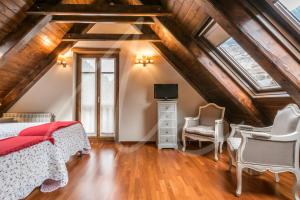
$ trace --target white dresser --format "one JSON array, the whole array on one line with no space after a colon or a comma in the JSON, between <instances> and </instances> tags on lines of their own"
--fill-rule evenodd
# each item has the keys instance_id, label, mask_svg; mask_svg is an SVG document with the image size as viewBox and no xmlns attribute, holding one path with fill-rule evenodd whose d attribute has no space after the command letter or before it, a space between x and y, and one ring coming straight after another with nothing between
<instances>
[{"instance_id":1,"label":"white dresser","mask_svg":"<svg viewBox=\"0 0 300 200\"><path fill-rule=\"evenodd\" d=\"M157 142L157 146L159 149L166 148L173 148L177 149L178 148L177 139L177 101L157 101L158 107L158 129Z\"/></svg>"}]
</instances>

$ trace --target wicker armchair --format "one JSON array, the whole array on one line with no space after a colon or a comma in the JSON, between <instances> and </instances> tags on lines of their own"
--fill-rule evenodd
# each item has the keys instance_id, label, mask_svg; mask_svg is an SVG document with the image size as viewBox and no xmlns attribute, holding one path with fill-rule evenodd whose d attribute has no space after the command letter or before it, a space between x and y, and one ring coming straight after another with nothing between
<instances>
[{"instance_id":1,"label":"wicker armchair","mask_svg":"<svg viewBox=\"0 0 300 200\"><path fill-rule=\"evenodd\" d=\"M209 141L215 143L215 153L214 158L217 162L218 158L218 149L222 154L222 148L224 141L223 124L225 109L224 107L220 107L212 102L208 104L200 107L198 116L194 118L189 117L185 119L185 124L183 128L182 136L183 144L183 151L187 150L186 149L186 138L190 138L194 140L198 140L201 147L201 141Z\"/></svg>"},{"instance_id":2,"label":"wicker armchair","mask_svg":"<svg viewBox=\"0 0 300 200\"><path fill-rule=\"evenodd\" d=\"M227 140L230 159L230 166L236 163L237 171L237 184L236 195L240 197L242 190L242 171L246 168L261 172L267 171L268 170L276 174L276 181L279 181L278 173L285 172L292 172L296 177L296 181L293 192L294 192L294 198L298 200L298 191L300 187L299 153L300 133L300 111L297 105L291 104L278 112L272 127L258 128L242 125L232 125L233 130Z\"/></svg>"}]
</instances>

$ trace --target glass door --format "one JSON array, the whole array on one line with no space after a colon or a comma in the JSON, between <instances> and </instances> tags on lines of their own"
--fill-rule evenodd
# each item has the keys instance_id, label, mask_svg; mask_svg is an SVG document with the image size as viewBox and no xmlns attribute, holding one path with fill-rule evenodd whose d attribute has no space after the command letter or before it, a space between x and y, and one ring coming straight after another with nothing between
<instances>
[{"instance_id":1,"label":"glass door","mask_svg":"<svg viewBox=\"0 0 300 200\"><path fill-rule=\"evenodd\" d=\"M105 137L114 137L115 129L115 104L116 106L115 99L115 67L116 65L115 58L100 58L101 74L100 81L101 79L100 86L100 136Z\"/></svg>"},{"instance_id":2,"label":"glass door","mask_svg":"<svg viewBox=\"0 0 300 200\"><path fill-rule=\"evenodd\" d=\"M88 136L97 136L97 109L96 96L97 96L96 92L97 66L97 59L95 58L81 58L81 80L80 89L81 93L80 98L80 120Z\"/></svg>"},{"instance_id":3,"label":"glass door","mask_svg":"<svg viewBox=\"0 0 300 200\"><path fill-rule=\"evenodd\" d=\"M86 55L78 56L78 62L79 68L77 72L77 85L79 90L79 94L77 98L77 108L77 117L82 123L89 137L106 138L115 137L116 131L116 102L117 98L116 85L117 75L116 73L117 57L107 57L99 55L88 56Z\"/></svg>"}]
</instances>

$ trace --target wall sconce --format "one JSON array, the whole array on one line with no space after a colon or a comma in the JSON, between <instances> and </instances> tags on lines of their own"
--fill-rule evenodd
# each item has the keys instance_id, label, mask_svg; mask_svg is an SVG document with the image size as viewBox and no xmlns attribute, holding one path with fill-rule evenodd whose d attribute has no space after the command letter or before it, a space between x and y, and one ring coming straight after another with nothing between
<instances>
[{"instance_id":1,"label":"wall sconce","mask_svg":"<svg viewBox=\"0 0 300 200\"><path fill-rule=\"evenodd\" d=\"M136 59L135 64L143 64L144 68L147 64L152 64L154 63L153 58L153 56L147 56L143 55L141 56L137 56Z\"/></svg>"},{"instance_id":2,"label":"wall sconce","mask_svg":"<svg viewBox=\"0 0 300 200\"><path fill-rule=\"evenodd\" d=\"M57 64L60 65L64 68L68 67L67 66L67 62L66 59L63 55L59 55L57 60Z\"/></svg>"}]
</instances>

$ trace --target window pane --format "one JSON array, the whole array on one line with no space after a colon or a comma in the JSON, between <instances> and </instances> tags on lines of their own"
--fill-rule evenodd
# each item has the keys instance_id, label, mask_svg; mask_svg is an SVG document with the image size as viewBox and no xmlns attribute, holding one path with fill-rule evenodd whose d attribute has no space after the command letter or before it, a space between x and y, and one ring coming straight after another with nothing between
<instances>
[{"instance_id":1,"label":"window pane","mask_svg":"<svg viewBox=\"0 0 300 200\"><path fill-rule=\"evenodd\" d=\"M114 72L115 68L115 59L113 58L102 58L101 61L101 72Z\"/></svg>"},{"instance_id":2,"label":"window pane","mask_svg":"<svg viewBox=\"0 0 300 200\"><path fill-rule=\"evenodd\" d=\"M280 0L279 2L295 17L299 22L300 20L300 1L298 0Z\"/></svg>"},{"instance_id":3,"label":"window pane","mask_svg":"<svg viewBox=\"0 0 300 200\"><path fill-rule=\"evenodd\" d=\"M250 56L233 38L230 38L220 45L219 48L220 48L226 52L231 59L235 62L236 62L238 69L250 79L258 88L259 89L278 88L279 86L265 70L252 58Z\"/></svg>"},{"instance_id":4,"label":"window pane","mask_svg":"<svg viewBox=\"0 0 300 200\"><path fill-rule=\"evenodd\" d=\"M89 136L96 136L96 59L94 58L82 58L81 63L82 74L81 75L81 118L80 118L85 130Z\"/></svg>"},{"instance_id":5,"label":"window pane","mask_svg":"<svg viewBox=\"0 0 300 200\"><path fill-rule=\"evenodd\" d=\"M115 59L110 59L104 58L102 59L101 60L101 114L100 118L101 130L101 134L103 135L107 134L111 134L115 132L115 76L114 72L115 66Z\"/></svg>"}]
</instances>

